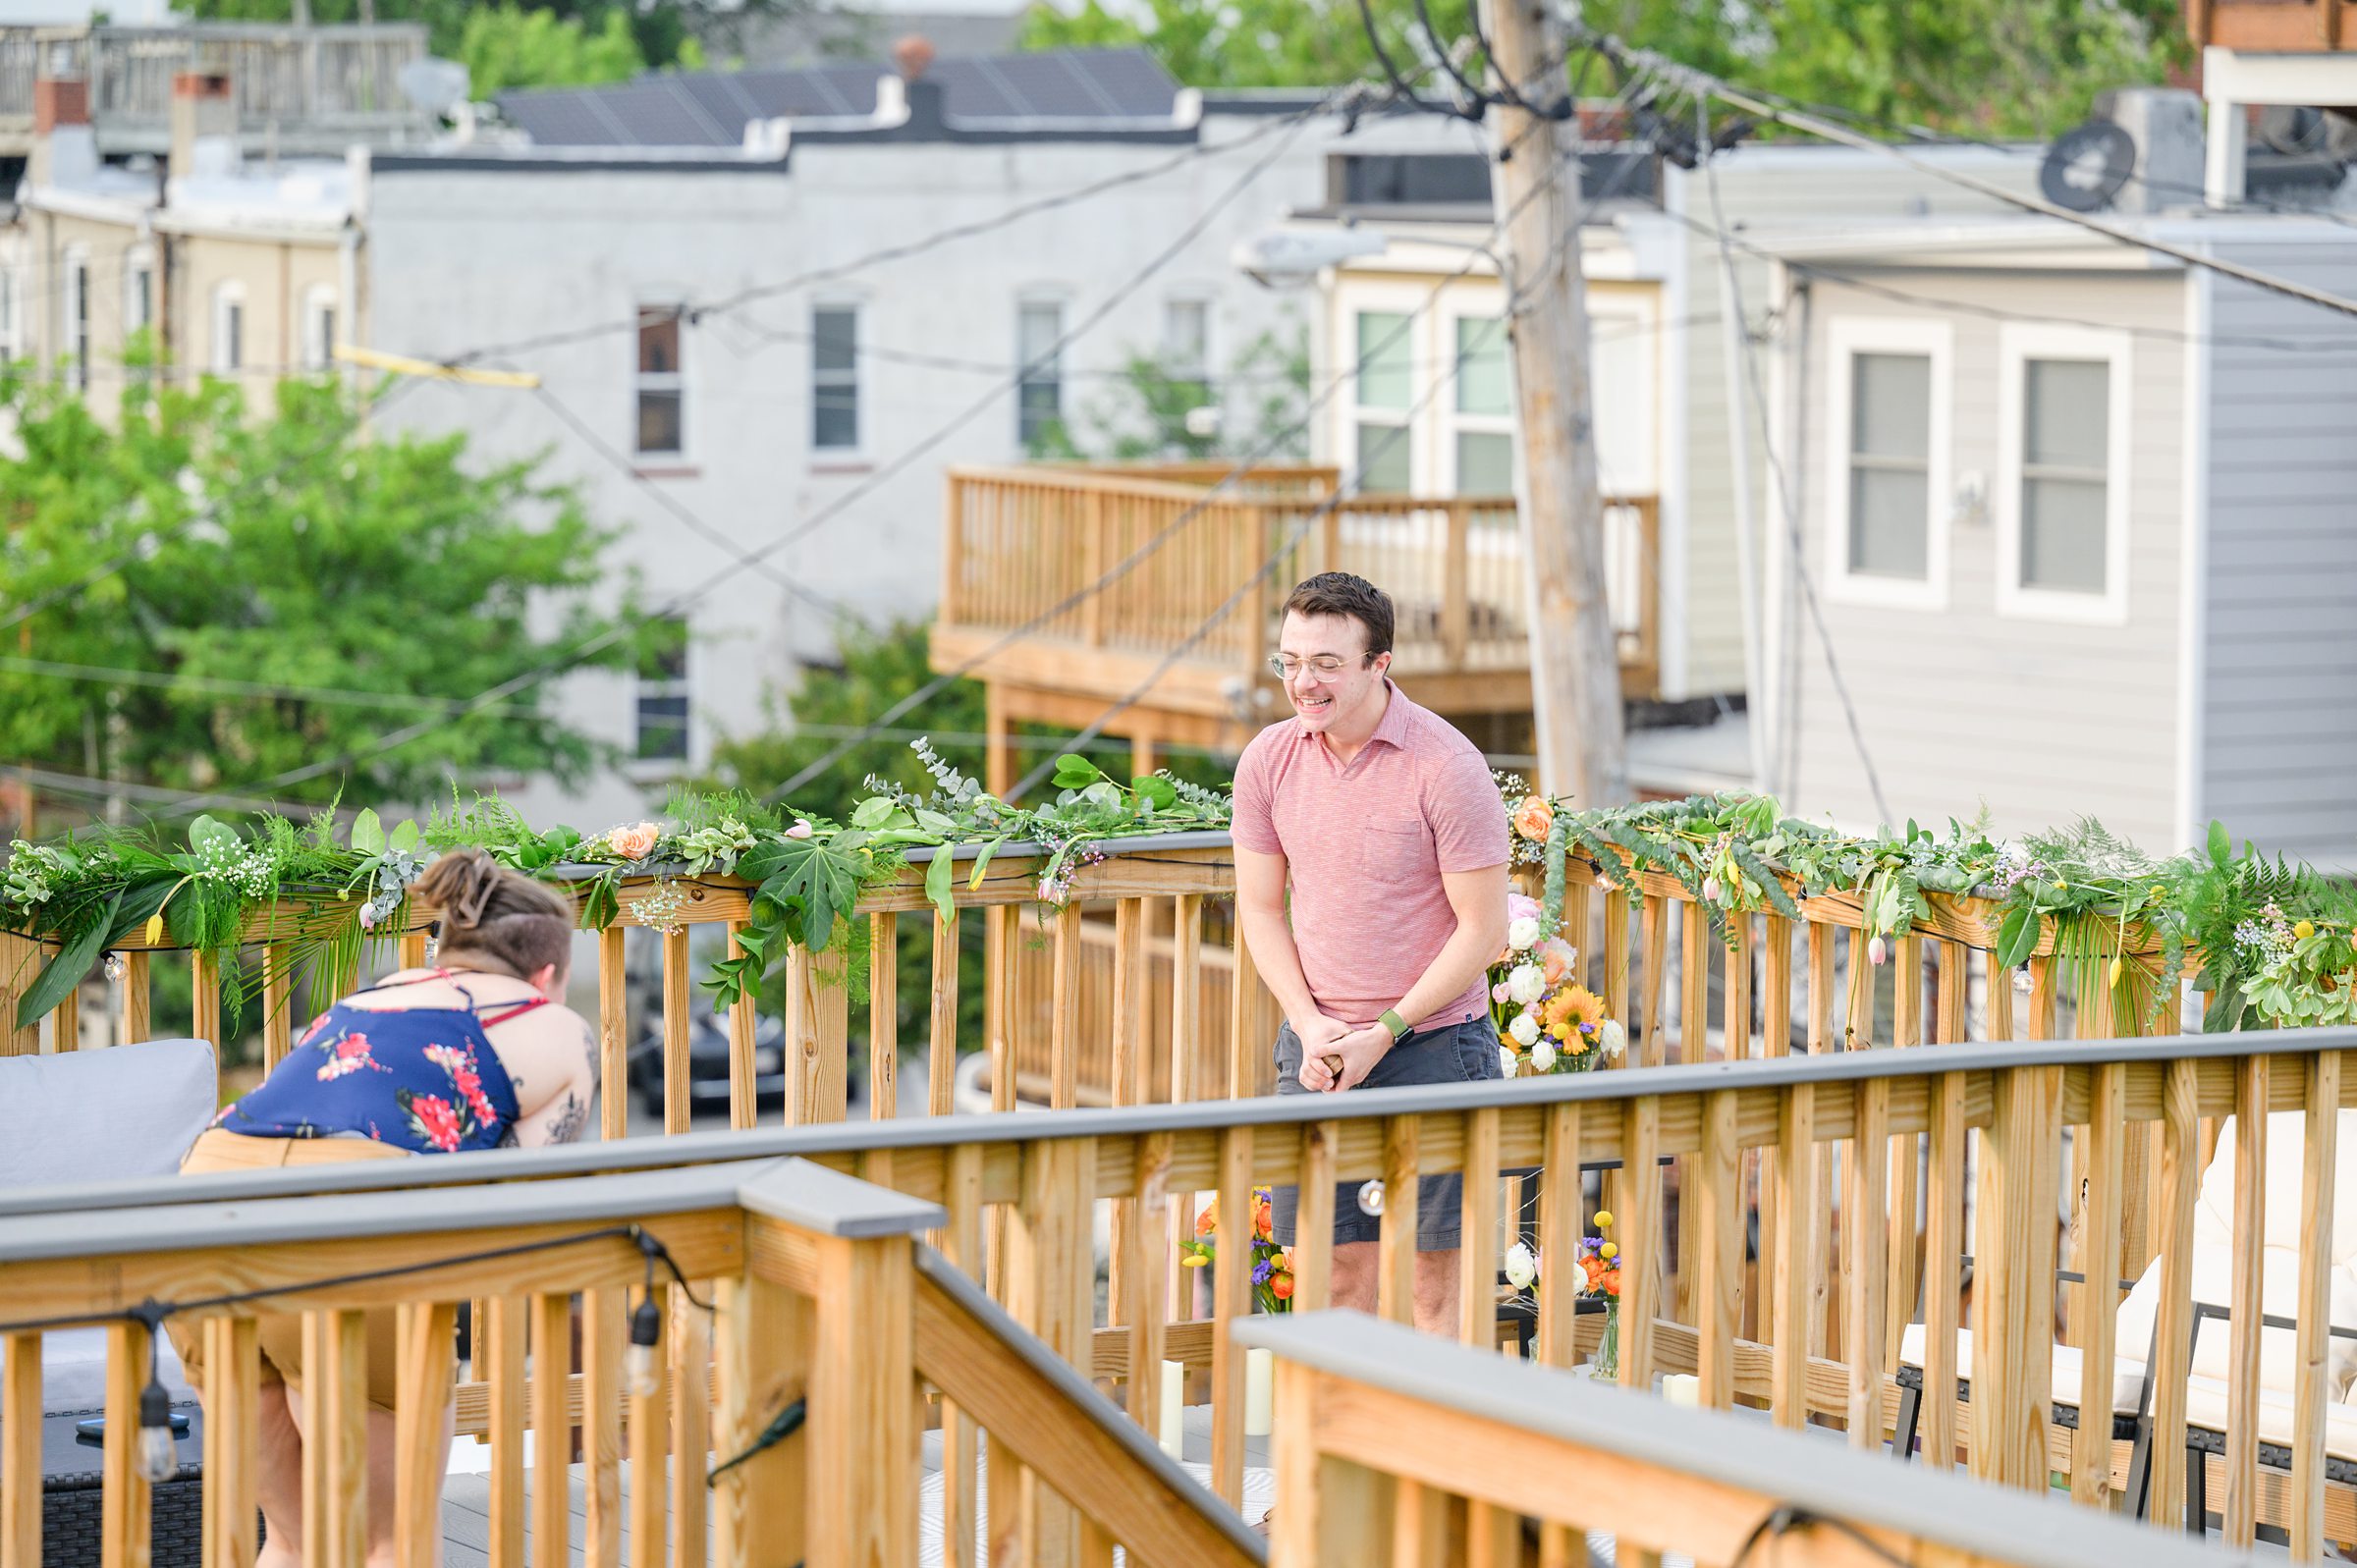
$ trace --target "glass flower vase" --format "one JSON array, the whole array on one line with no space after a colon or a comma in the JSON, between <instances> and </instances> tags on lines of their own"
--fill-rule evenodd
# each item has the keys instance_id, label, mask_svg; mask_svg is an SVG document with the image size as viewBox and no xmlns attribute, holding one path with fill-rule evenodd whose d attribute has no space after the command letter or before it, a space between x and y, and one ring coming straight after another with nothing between
<instances>
[{"instance_id":1,"label":"glass flower vase","mask_svg":"<svg viewBox=\"0 0 2357 1568\"><path fill-rule=\"evenodd\" d=\"M1616 1296L1608 1296L1606 1300L1604 1328L1591 1360L1591 1376L1598 1379L1611 1380L1617 1379L1619 1367L1619 1299Z\"/></svg>"}]
</instances>

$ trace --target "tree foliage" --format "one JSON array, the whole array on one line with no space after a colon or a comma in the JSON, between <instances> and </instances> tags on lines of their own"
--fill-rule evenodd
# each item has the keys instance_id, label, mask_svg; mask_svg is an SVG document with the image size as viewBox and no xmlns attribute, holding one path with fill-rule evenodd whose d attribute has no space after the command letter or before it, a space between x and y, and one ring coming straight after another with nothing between
<instances>
[{"instance_id":1,"label":"tree foliage","mask_svg":"<svg viewBox=\"0 0 2357 1568\"><path fill-rule=\"evenodd\" d=\"M471 0L373 0L372 13L381 22L422 22L428 27L428 48L437 56L465 61L471 71L470 92L477 101L511 87L589 84L627 79L649 69L703 69L707 54L740 55L747 27L807 10L808 0L659 0L641 6L605 0L541 0L486 6ZM290 22L294 0L188 0L180 9L195 20ZM319 24L348 24L359 20L362 0L309 0L308 13Z\"/></svg>"},{"instance_id":2,"label":"tree foliage","mask_svg":"<svg viewBox=\"0 0 2357 1568\"><path fill-rule=\"evenodd\" d=\"M368 748L387 732L434 716L430 698L461 702L618 626L589 602L610 571L599 559L610 534L594 525L570 490L537 482L530 461L473 474L464 464L466 437L363 439L347 394L331 382L282 381L271 409L251 417L238 389L209 379L192 390L131 377L111 422L58 384L8 377L0 390L19 455L0 460L0 506L12 522L0 560L0 604L25 604L80 582L100 563L128 563L24 621L0 664L0 754L51 771L187 789L228 788ZM446 794L453 777L581 776L600 749L546 709L541 687L481 712L451 718L410 743L277 792L284 801L418 800ZM635 636L625 634L582 664L617 667L636 657ZM26 660L82 668L84 677L26 667ZM102 670L137 672L138 680L88 677ZM234 689L239 681L277 689L262 695Z\"/></svg>"},{"instance_id":3,"label":"tree foliage","mask_svg":"<svg viewBox=\"0 0 2357 1568\"><path fill-rule=\"evenodd\" d=\"M2084 116L2095 93L2110 87L2156 82L2189 58L2176 0L1790 0L1765 7L1742 0L1594 0L1581 8L1588 25L1691 66L1802 101L1834 105L1868 118L1993 135L2049 135ZM1355 0L1239 0L1217 8L1186 0L1145 0L1135 7L1088 0L1074 13L1039 5L1028 14L1020 40L1025 48L1144 46L1182 83L1203 87L1324 86L1379 73ZM1404 71L1423 72L1436 49L1416 21L1415 0L1370 0L1388 50ZM1432 0L1428 7L1442 49L1470 34L1464 0Z\"/></svg>"},{"instance_id":4,"label":"tree foliage","mask_svg":"<svg viewBox=\"0 0 2357 1568\"><path fill-rule=\"evenodd\" d=\"M528 9L510 4L474 8L467 14L456 57L468 68L470 93L479 100L513 87L594 84L629 80L644 72L649 66L629 15L621 10L606 10L601 20L561 17L547 9ZM701 47L692 36L683 40L677 64L684 69L699 69L704 62Z\"/></svg>"}]
</instances>

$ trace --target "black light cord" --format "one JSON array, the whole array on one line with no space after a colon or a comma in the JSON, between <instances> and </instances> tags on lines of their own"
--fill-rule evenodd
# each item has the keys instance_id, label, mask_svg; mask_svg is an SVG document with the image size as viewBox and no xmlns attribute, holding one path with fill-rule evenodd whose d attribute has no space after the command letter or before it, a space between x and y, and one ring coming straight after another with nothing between
<instances>
[{"instance_id":1,"label":"black light cord","mask_svg":"<svg viewBox=\"0 0 2357 1568\"><path fill-rule=\"evenodd\" d=\"M1778 1506L1760 1520L1747 1537L1741 1548L1729 1562L1728 1568L1742 1568L1763 1540L1781 1537L1793 1531L1818 1526L1827 1527L1846 1537L1863 1549L1897 1568L1911 1568L1908 1560L1888 1548L1846 1520L1819 1514L1800 1506L1786 1503Z\"/></svg>"}]
</instances>

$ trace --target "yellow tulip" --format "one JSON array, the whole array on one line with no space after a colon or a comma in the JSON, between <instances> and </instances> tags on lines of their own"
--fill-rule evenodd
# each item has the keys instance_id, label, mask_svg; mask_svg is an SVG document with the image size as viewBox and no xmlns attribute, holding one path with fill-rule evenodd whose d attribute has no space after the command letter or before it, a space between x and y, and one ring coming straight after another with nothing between
<instances>
[{"instance_id":1,"label":"yellow tulip","mask_svg":"<svg viewBox=\"0 0 2357 1568\"><path fill-rule=\"evenodd\" d=\"M1614 1216L1608 1211L1599 1210L1594 1217L1594 1223L1599 1229L1608 1228L1614 1223Z\"/></svg>"},{"instance_id":2,"label":"yellow tulip","mask_svg":"<svg viewBox=\"0 0 2357 1568\"><path fill-rule=\"evenodd\" d=\"M159 913L150 917L146 923L144 935L145 942L151 946L160 945L165 939L165 923L162 915Z\"/></svg>"},{"instance_id":3,"label":"yellow tulip","mask_svg":"<svg viewBox=\"0 0 2357 1568\"><path fill-rule=\"evenodd\" d=\"M2109 966L2109 983L2114 986L2119 985L2125 967L2122 958L2115 956Z\"/></svg>"}]
</instances>

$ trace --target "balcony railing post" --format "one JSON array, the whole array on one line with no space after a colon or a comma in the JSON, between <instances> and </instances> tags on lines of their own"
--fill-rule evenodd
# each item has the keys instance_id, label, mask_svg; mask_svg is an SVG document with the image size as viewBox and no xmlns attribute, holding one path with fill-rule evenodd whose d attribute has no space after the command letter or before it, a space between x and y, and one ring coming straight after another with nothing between
<instances>
[{"instance_id":1,"label":"balcony railing post","mask_svg":"<svg viewBox=\"0 0 2357 1568\"><path fill-rule=\"evenodd\" d=\"M1973 1473L1983 1479L2030 1489L2045 1490L2049 1474L2047 1436L2054 1331L2054 1272L2056 1239L2055 1192L2059 1157L2060 1068L2019 1066L1996 1073L1992 1121L1983 1143L1983 1175L1975 1252L1975 1327L1971 1408L1974 1417Z\"/></svg>"},{"instance_id":2,"label":"balcony railing post","mask_svg":"<svg viewBox=\"0 0 2357 1568\"><path fill-rule=\"evenodd\" d=\"M1443 567L1443 607L1441 632L1445 667L1453 672L1464 668L1468 651L1470 620L1468 584L1471 502L1457 497L1447 504Z\"/></svg>"},{"instance_id":3,"label":"balcony railing post","mask_svg":"<svg viewBox=\"0 0 2357 1568\"><path fill-rule=\"evenodd\" d=\"M775 1418L805 1391L812 1365L813 1308L810 1299L755 1268L720 1283L716 1323L719 1406L715 1426L715 1464L724 1464L747 1452ZM838 1431L821 1440L813 1410L806 1406L803 1430L721 1472L713 1486L714 1548L720 1568L791 1568L810 1548L805 1537L809 1484L818 1449L845 1435Z\"/></svg>"}]
</instances>

